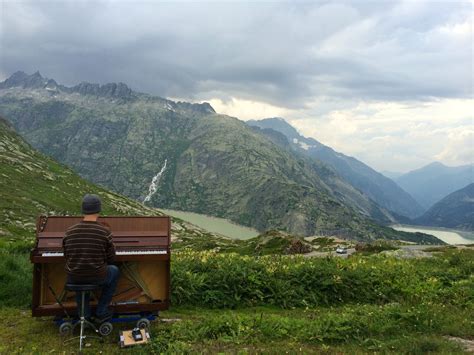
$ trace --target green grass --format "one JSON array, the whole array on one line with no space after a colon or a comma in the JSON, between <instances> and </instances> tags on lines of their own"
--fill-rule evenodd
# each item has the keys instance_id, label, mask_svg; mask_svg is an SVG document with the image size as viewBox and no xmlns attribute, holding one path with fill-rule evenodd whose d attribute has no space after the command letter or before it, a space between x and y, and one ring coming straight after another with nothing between
<instances>
[{"instance_id":1,"label":"green grass","mask_svg":"<svg viewBox=\"0 0 474 355\"><path fill-rule=\"evenodd\" d=\"M32 285L32 267L27 254L23 253L12 253L1 248L0 253L0 307L12 307L10 306L26 307L31 303Z\"/></svg>"},{"instance_id":2,"label":"green grass","mask_svg":"<svg viewBox=\"0 0 474 355\"><path fill-rule=\"evenodd\" d=\"M281 349L294 353L427 353L462 353L462 348L443 336L453 336L468 339L474 338L474 281L473 274L474 250L449 250L432 259L404 260L374 255L343 259L335 258L311 259L289 256L266 256L260 257L185 251L174 255L172 261L172 308L161 316L167 318L180 318L175 322L155 322L151 328L152 342L147 346L119 352L132 353L194 353L198 352L251 353L281 353ZM64 345L51 318L32 318L29 309L31 294L31 266L26 253L3 248L0 257L0 353L68 353L77 349L77 344ZM104 344L92 342L86 353L119 353L116 343L119 329L130 329L131 325L119 325L114 334Z\"/></svg>"},{"instance_id":3,"label":"green grass","mask_svg":"<svg viewBox=\"0 0 474 355\"><path fill-rule=\"evenodd\" d=\"M290 352L358 353L374 352L419 353L431 352L452 353L463 353L458 345L442 337L448 335L468 338L474 336L474 327L470 320L474 315L472 309L467 313L455 307L436 304L424 304L413 306L394 303L382 306L368 305L349 305L338 307L285 310L266 307L256 307L233 310L211 310L203 308L176 307L162 314L163 318L180 319L173 322L152 322L151 335L152 339L149 345L121 351L127 353L188 353L205 352L244 353L258 352L281 353L282 349ZM1 308L0 313L1 338L0 353L68 353L78 348L76 343L64 345L51 318L31 319L29 312L11 308ZM92 341L85 353L118 353L118 329L130 329L131 325L119 324L104 344Z\"/></svg>"}]
</instances>

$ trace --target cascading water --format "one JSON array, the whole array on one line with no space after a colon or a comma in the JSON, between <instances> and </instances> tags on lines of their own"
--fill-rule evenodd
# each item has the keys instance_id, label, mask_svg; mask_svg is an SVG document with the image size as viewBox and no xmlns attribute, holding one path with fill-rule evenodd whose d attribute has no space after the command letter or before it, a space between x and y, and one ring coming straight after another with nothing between
<instances>
[{"instance_id":1,"label":"cascading water","mask_svg":"<svg viewBox=\"0 0 474 355\"><path fill-rule=\"evenodd\" d=\"M167 165L167 160L166 158L164 164L161 169L153 178L150 185L149 186L149 192L148 194L143 201L143 203L145 203L151 200L151 198L156 192L158 188L158 184L161 178L161 177L165 170Z\"/></svg>"}]
</instances>

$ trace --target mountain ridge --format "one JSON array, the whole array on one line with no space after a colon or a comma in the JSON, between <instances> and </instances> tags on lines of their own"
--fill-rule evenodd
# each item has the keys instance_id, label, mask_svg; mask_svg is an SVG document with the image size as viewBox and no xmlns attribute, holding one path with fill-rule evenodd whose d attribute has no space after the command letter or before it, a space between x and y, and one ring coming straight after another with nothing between
<instances>
[{"instance_id":1,"label":"mountain ridge","mask_svg":"<svg viewBox=\"0 0 474 355\"><path fill-rule=\"evenodd\" d=\"M378 205L405 217L414 217L422 213L422 209L414 199L394 182L355 158L342 154L312 138L308 138L303 136L292 126L282 118L268 118L261 120L253 120L247 121L247 124L265 128L277 130L285 135L293 149L314 159L317 159L333 167L338 174L378 204Z\"/></svg>"},{"instance_id":2,"label":"mountain ridge","mask_svg":"<svg viewBox=\"0 0 474 355\"><path fill-rule=\"evenodd\" d=\"M451 193L460 189L469 184L474 182L474 164L470 164L458 166L447 166L440 162L434 162L419 168L411 171L397 178L396 182L412 195L421 204L427 209Z\"/></svg>"},{"instance_id":3,"label":"mountain ridge","mask_svg":"<svg viewBox=\"0 0 474 355\"><path fill-rule=\"evenodd\" d=\"M166 169L161 177L157 191L150 201L152 205L171 209L184 210L227 218L241 224L254 227L262 231L271 228L279 228L295 234L308 235L319 233L339 233L354 239L367 240L382 238L397 239L402 235L390 229L378 226L374 222L345 205L310 168L270 141L254 132L243 121L211 112L201 105L181 103L171 106L172 101L144 94L133 100L119 100L59 91L53 95L45 87L33 88L12 87L0 90L0 112L9 118L22 135L35 147L73 168L87 179L138 200L142 200L152 179L167 161ZM420 239L426 242L439 242L435 239L427 236Z\"/></svg>"},{"instance_id":4,"label":"mountain ridge","mask_svg":"<svg viewBox=\"0 0 474 355\"><path fill-rule=\"evenodd\" d=\"M414 221L418 224L424 225L474 231L474 183L472 183L459 190L453 192L436 203L424 214Z\"/></svg>"},{"instance_id":5,"label":"mountain ridge","mask_svg":"<svg viewBox=\"0 0 474 355\"><path fill-rule=\"evenodd\" d=\"M213 107L208 102L198 103L191 103L169 100L139 92L134 91L123 82L100 84L96 83L82 82L74 86L70 87L58 84L54 79L50 79L43 77L38 70L33 74L29 75L22 71L17 71L4 81L0 83L0 89L10 89L14 88L31 89L44 89L48 91L53 95L61 92L70 94L75 93L105 98L115 98L125 100L148 99L152 100L157 99L164 101L170 106L170 109L183 108L198 110L204 112L215 113Z\"/></svg>"}]
</instances>

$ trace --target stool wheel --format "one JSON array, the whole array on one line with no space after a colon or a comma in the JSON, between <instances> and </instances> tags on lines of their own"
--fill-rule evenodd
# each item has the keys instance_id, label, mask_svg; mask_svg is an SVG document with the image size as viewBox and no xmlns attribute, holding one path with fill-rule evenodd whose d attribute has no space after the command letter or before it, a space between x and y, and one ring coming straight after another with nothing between
<instances>
[{"instance_id":1,"label":"stool wheel","mask_svg":"<svg viewBox=\"0 0 474 355\"><path fill-rule=\"evenodd\" d=\"M102 336L106 336L110 335L113 329L113 327L111 323L109 322L103 322L99 327L99 332Z\"/></svg>"},{"instance_id":2,"label":"stool wheel","mask_svg":"<svg viewBox=\"0 0 474 355\"><path fill-rule=\"evenodd\" d=\"M59 331L60 335L64 336L69 335L72 331L73 327L73 325L71 322L65 321L67 322L63 322L59 327Z\"/></svg>"},{"instance_id":3,"label":"stool wheel","mask_svg":"<svg viewBox=\"0 0 474 355\"><path fill-rule=\"evenodd\" d=\"M141 329L148 329L150 326L150 321L146 318L142 318L137 321L136 326Z\"/></svg>"}]
</instances>

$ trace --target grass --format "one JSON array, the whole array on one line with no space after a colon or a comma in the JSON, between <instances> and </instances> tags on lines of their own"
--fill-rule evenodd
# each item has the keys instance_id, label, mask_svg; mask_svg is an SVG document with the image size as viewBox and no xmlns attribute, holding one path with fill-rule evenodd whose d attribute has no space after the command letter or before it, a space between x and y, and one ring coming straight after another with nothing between
<instances>
[{"instance_id":1,"label":"grass","mask_svg":"<svg viewBox=\"0 0 474 355\"><path fill-rule=\"evenodd\" d=\"M172 261L172 310L161 313L163 318L181 319L174 322L154 322L151 329L152 342L148 345L127 350L119 350L117 343L119 329L131 329L131 324L118 325L113 334L103 343L92 342L86 353L201 353L280 353L284 350L291 353L463 353L459 345L444 337L451 336L474 340L474 250L445 250L435 257L427 259L403 260L378 255L353 257L349 259L329 258L308 259L292 256L243 256L235 254L184 251L174 255ZM16 249L2 248L0 254L0 353L70 353L77 350L77 344L64 345L51 318L32 318L29 309L31 294L31 264L20 246Z\"/></svg>"},{"instance_id":2,"label":"grass","mask_svg":"<svg viewBox=\"0 0 474 355\"><path fill-rule=\"evenodd\" d=\"M28 255L24 253L12 253L4 252L4 248L0 253L0 307L12 307L10 306L26 307L30 304L32 291L32 267L29 261Z\"/></svg>"},{"instance_id":3,"label":"grass","mask_svg":"<svg viewBox=\"0 0 474 355\"><path fill-rule=\"evenodd\" d=\"M426 304L411 306L394 303L382 306L368 305L347 305L339 307L323 307L289 310L267 307L255 307L233 310L211 310L203 308L176 307L171 311L163 312L162 317L180 320L173 322L152 322L151 333L152 340L149 345L121 351L117 345L118 329L130 329L131 325L120 324L104 344L93 341L85 353L146 353L194 353L198 352L217 353L253 353L257 352L280 353L284 350L293 353L363 353L372 352L421 353L431 352L462 353L460 346L442 337L446 335L465 337L474 337L474 328L472 323L473 311L466 313L455 307L436 304ZM0 353L69 353L78 348L76 343L64 345L51 318L31 319L28 311L10 308L1 308L0 313L1 338Z\"/></svg>"}]
</instances>

